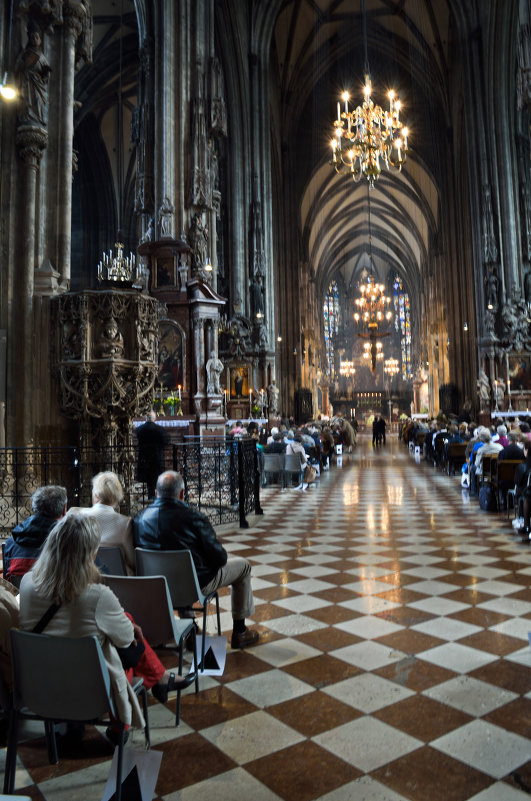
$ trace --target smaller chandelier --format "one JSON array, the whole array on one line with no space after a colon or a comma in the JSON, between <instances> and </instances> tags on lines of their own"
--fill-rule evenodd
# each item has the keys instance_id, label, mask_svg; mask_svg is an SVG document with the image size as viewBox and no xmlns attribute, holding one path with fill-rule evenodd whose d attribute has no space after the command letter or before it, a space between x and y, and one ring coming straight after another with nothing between
<instances>
[{"instance_id":1,"label":"smaller chandelier","mask_svg":"<svg viewBox=\"0 0 531 801\"><path fill-rule=\"evenodd\" d=\"M384 363L384 372L391 377L395 376L399 371L399 364L397 359L393 358L387 358Z\"/></svg>"},{"instance_id":2,"label":"smaller chandelier","mask_svg":"<svg viewBox=\"0 0 531 801\"><path fill-rule=\"evenodd\" d=\"M363 356L365 359L382 360L384 356L383 349L383 344L379 341L374 341L372 340L364 343L364 351Z\"/></svg>"},{"instance_id":3,"label":"smaller chandelier","mask_svg":"<svg viewBox=\"0 0 531 801\"><path fill-rule=\"evenodd\" d=\"M384 111L379 105L375 105L371 98L372 89L368 73L365 82L363 104L349 111L349 92L342 93L345 111L341 112L341 103L337 102L337 118L334 123L334 135L331 141L332 153L332 163L338 173L345 169L349 171L355 182L359 182L363 175L367 178L371 187L381 174L381 160L388 169L392 167L400 171L407 158L408 146L408 128L401 125L400 118L401 103L392 89L388 94L389 110Z\"/></svg>"},{"instance_id":4,"label":"smaller chandelier","mask_svg":"<svg viewBox=\"0 0 531 801\"><path fill-rule=\"evenodd\" d=\"M353 376L356 372L354 364L352 361L340 361L340 367L339 371L341 376L349 377Z\"/></svg>"},{"instance_id":5,"label":"smaller chandelier","mask_svg":"<svg viewBox=\"0 0 531 801\"><path fill-rule=\"evenodd\" d=\"M371 329L377 329L380 324L385 320L389 321L392 317L392 313L389 308L391 298L385 295L385 286L382 284L377 284L372 276L369 276L366 283L362 283L359 288L360 289L361 297L355 299L355 303L359 311L355 312L353 316L356 322L363 322Z\"/></svg>"},{"instance_id":6,"label":"smaller chandelier","mask_svg":"<svg viewBox=\"0 0 531 801\"><path fill-rule=\"evenodd\" d=\"M131 252L127 258L123 253L124 245L120 242L115 243L116 255L110 250L108 254L104 252L101 260L98 265L98 281L105 281L118 283L138 281L140 277L138 268L136 264L136 258Z\"/></svg>"}]
</instances>

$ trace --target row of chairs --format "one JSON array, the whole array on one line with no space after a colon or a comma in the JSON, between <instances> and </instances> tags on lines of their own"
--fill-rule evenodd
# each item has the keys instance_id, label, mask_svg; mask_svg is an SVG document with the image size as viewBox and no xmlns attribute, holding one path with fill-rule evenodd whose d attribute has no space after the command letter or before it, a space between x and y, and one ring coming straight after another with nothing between
<instances>
[{"instance_id":1,"label":"row of chairs","mask_svg":"<svg viewBox=\"0 0 531 801\"><path fill-rule=\"evenodd\" d=\"M159 551L135 548L137 577L148 576L164 576L168 585L172 605L174 609L192 609L197 604L202 615L201 667L204 663L206 640L208 604L214 600L216 607L217 634L221 636L221 628L219 598L217 591L204 595L199 584L195 567L190 551L159 550ZM126 569L121 550L116 546L99 546L95 562L105 576L126 576ZM126 603L129 598L123 600L117 592L123 607L136 619L134 612Z\"/></svg>"},{"instance_id":2,"label":"row of chairs","mask_svg":"<svg viewBox=\"0 0 531 801\"><path fill-rule=\"evenodd\" d=\"M264 453L264 463L263 470L268 484L279 483L283 489L287 487L294 477L301 483L304 471L304 467L301 463L299 454L288 454Z\"/></svg>"}]
</instances>

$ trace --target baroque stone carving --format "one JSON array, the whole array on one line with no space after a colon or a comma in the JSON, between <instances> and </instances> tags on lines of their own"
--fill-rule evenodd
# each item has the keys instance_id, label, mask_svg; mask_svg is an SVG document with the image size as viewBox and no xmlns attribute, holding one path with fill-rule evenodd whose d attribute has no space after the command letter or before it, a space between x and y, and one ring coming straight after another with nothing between
<instances>
[{"instance_id":1,"label":"baroque stone carving","mask_svg":"<svg viewBox=\"0 0 531 801\"><path fill-rule=\"evenodd\" d=\"M279 409L279 398L280 392L275 380L273 380L267 389L268 400L269 414L271 416L277 416Z\"/></svg>"},{"instance_id":2,"label":"baroque stone carving","mask_svg":"<svg viewBox=\"0 0 531 801\"><path fill-rule=\"evenodd\" d=\"M214 57L210 63L210 95L211 99L210 108L210 128L212 132L226 136L227 134L227 117L225 100L224 95L224 85L222 69L218 58Z\"/></svg>"},{"instance_id":3,"label":"baroque stone carving","mask_svg":"<svg viewBox=\"0 0 531 801\"><path fill-rule=\"evenodd\" d=\"M208 238L208 230L206 225L202 223L201 215L194 214L188 235L188 239L192 250L192 275L195 277L202 275L207 258Z\"/></svg>"},{"instance_id":4,"label":"baroque stone carving","mask_svg":"<svg viewBox=\"0 0 531 801\"><path fill-rule=\"evenodd\" d=\"M172 238L172 219L174 211L174 207L168 197L165 197L159 209L159 222L160 238Z\"/></svg>"},{"instance_id":5,"label":"baroque stone carving","mask_svg":"<svg viewBox=\"0 0 531 801\"><path fill-rule=\"evenodd\" d=\"M206 364L207 386L207 395L213 395L217 396L222 394L220 382L220 377L224 369L223 362L219 359L214 351L212 351Z\"/></svg>"},{"instance_id":6,"label":"baroque stone carving","mask_svg":"<svg viewBox=\"0 0 531 801\"><path fill-rule=\"evenodd\" d=\"M482 410L489 406L490 398L490 385L489 380L487 375L482 367L480 367L478 375L477 384L478 396L480 403L480 407Z\"/></svg>"},{"instance_id":7,"label":"baroque stone carving","mask_svg":"<svg viewBox=\"0 0 531 801\"><path fill-rule=\"evenodd\" d=\"M20 95L20 101L17 107L17 120L19 124L32 124L41 127L46 127L47 86L51 68L49 63L42 51L42 32L35 21L30 20L27 27L27 43L17 60L15 66L15 73L17 77Z\"/></svg>"},{"instance_id":8,"label":"baroque stone carving","mask_svg":"<svg viewBox=\"0 0 531 801\"><path fill-rule=\"evenodd\" d=\"M518 295L517 291L513 290L512 297L508 299L502 310L501 315L504 332L504 340L507 344L508 350L521 351L529 349L531 343L529 313L526 301Z\"/></svg>"}]
</instances>

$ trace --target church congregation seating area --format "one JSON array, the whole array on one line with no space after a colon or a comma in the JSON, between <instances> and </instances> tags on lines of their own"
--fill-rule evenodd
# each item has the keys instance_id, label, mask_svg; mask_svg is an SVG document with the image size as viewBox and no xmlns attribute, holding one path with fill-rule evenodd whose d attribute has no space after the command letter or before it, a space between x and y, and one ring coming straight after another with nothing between
<instances>
[{"instance_id":1,"label":"church congregation seating area","mask_svg":"<svg viewBox=\"0 0 531 801\"><path fill-rule=\"evenodd\" d=\"M434 469L446 474L454 482L459 481L462 489L471 502L478 503L485 511L497 513L506 519L517 535L522 534L524 543L529 541L529 519L524 520L524 499L531 475L527 455L531 437L530 424L524 416L508 427L499 419L489 428L471 423L465 423L440 417L425 423L412 420L404 421L399 431L400 440L407 446L417 462L426 461L433 464Z\"/></svg>"}]
</instances>

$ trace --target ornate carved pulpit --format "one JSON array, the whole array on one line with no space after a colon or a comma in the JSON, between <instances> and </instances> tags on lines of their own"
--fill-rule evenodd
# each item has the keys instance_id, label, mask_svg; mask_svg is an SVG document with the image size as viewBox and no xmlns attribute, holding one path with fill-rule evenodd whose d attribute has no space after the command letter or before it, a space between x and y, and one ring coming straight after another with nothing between
<instances>
[{"instance_id":1,"label":"ornate carved pulpit","mask_svg":"<svg viewBox=\"0 0 531 801\"><path fill-rule=\"evenodd\" d=\"M157 369L157 339L158 305L157 300L134 289L103 289L90 291L66 293L53 299L55 342L55 367L58 373L60 388L60 406L64 414L81 422L81 446L97 448L102 452L122 449L125 458L132 460L132 420L152 408L154 382Z\"/></svg>"}]
</instances>

